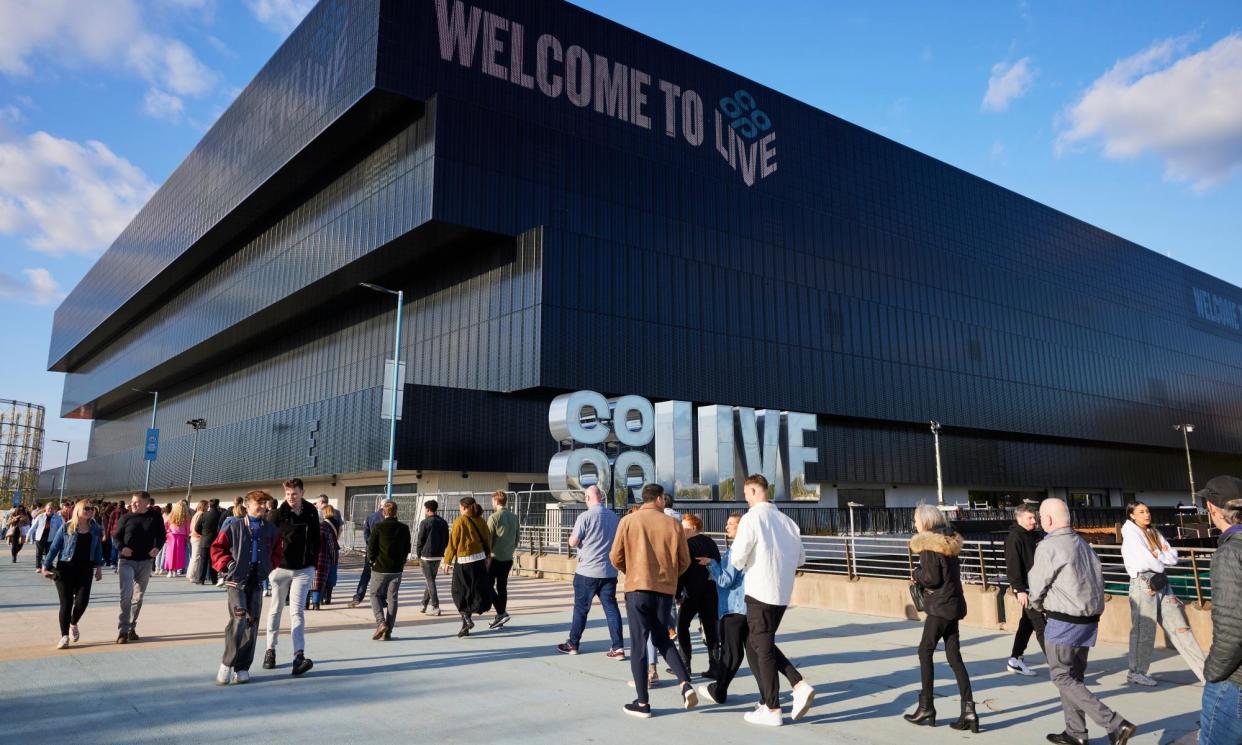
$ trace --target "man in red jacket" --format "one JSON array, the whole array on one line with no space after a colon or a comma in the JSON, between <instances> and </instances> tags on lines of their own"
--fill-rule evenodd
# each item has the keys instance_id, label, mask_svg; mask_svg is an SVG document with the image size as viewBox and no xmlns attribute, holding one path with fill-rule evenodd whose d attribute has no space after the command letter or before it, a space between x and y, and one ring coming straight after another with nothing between
<instances>
[{"instance_id":1,"label":"man in red jacket","mask_svg":"<svg viewBox=\"0 0 1242 745\"><path fill-rule=\"evenodd\" d=\"M240 684L249 682L249 668L253 662L257 638L257 627L262 605L262 584L283 556L283 542L279 530L270 522L262 518L262 502L271 497L264 491L252 491L245 496L246 518L234 521L219 533L210 548L211 564L225 582L230 621L225 634L225 650L216 681L218 685L226 685L231 681Z\"/></svg>"}]
</instances>

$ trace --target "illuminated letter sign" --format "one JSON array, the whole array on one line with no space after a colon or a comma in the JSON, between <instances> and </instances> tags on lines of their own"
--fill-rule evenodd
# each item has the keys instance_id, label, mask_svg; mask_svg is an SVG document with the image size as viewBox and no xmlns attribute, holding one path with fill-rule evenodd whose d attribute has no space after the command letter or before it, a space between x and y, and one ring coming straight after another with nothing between
<instances>
[{"instance_id":1,"label":"illuminated letter sign","mask_svg":"<svg viewBox=\"0 0 1242 745\"><path fill-rule=\"evenodd\" d=\"M752 473L762 473L773 486L776 499L818 500L819 485L807 481L806 464L819 462L816 449L805 445L805 435L817 428L814 414L713 405L700 407L696 412L688 401L660 401L653 406L647 399L632 394L611 399L592 391L580 391L556 396L549 409L549 431L563 448L550 460L548 474L550 488L555 491L580 490L596 484L618 503L634 500L642 483L657 482L676 498L738 500L742 495L738 479ZM698 437L697 479L694 437L696 414ZM654 458L645 450L654 444Z\"/></svg>"}]
</instances>

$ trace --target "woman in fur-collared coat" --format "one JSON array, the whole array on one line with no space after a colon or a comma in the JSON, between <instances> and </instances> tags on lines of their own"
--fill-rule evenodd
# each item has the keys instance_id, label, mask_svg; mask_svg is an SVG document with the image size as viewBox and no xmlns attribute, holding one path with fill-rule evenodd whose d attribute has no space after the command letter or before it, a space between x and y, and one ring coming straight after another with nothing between
<instances>
[{"instance_id":1,"label":"woman in fur-collared coat","mask_svg":"<svg viewBox=\"0 0 1242 745\"><path fill-rule=\"evenodd\" d=\"M949 726L955 729L978 732L978 719L974 705L970 680L961 656L958 623L966 614L966 604L961 584L959 558L964 541L947 524L942 512L932 505L920 505L916 510L914 527L918 531L910 543L910 551L918 557L918 563L913 570L911 580L921 587L926 618L922 639L918 649L922 686L917 711L903 716L914 724L934 726L936 715L933 700L933 654L939 641L944 639L946 656L957 680L961 701L961 717Z\"/></svg>"}]
</instances>

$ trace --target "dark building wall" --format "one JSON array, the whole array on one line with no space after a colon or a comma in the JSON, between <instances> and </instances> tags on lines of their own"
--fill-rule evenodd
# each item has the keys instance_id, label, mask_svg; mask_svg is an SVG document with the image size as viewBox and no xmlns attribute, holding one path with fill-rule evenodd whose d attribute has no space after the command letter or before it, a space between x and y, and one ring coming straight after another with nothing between
<instances>
[{"instance_id":1,"label":"dark building wall","mask_svg":"<svg viewBox=\"0 0 1242 745\"><path fill-rule=\"evenodd\" d=\"M184 256L243 202L373 87L380 0L322 0L232 104L56 311L48 364L55 365Z\"/></svg>"},{"instance_id":2,"label":"dark building wall","mask_svg":"<svg viewBox=\"0 0 1242 745\"><path fill-rule=\"evenodd\" d=\"M340 81L374 81L377 91L342 87L340 101L383 95L420 103L397 134L381 136L392 120L359 123L331 184L257 218L246 241L238 240L122 330L102 351L73 365L64 408L101 400L90 459L69 481L129 489L142 466L137 448L147 421L142 401L117 394L132 380L164 379L168 422L204 415L211 424L199 443L227 455L195 480L210 483L375 469L387 450L376 388L393 322L390 299L364 298L352 288L361 278L410 291L406 420L401 424L401 463L426 468L540 471L555 448L546 428L546 403L556 391L577 389L818 412L820 461L810 475L829 483L929 483L933 478L923 421L936 417L946 425L946 476L950 482L1035 487L1073 484L1141 489L1181 488L1182 458L1174 421L1196 422L1193 446L1210 468L1242 468L1242 336L1197 314L1195 289L1236 298L1236 288L563 2L475 3L525 27L527 56L541 33L651 74L648 128L481 71L478 48L470 67L442 59L435 0L351 5L369 18L350 22L345 48L374 51L350 56ZM741 88L751 93L777 132L777 170L749 185L714 149L714 113ZM58 314L53 360L88 327L71 319L94 297L95 324L128 290L88 277ZM701 94L706 131L696 147L678 126L666 137L661 78ZM300 28L238 104L262 112L260 81L276 63L297 68L312 24ZM181 480L189 439L166 432L155 484ZM130 229L149 231L177 208L194 212L201 204L158 195ZM124 236L100 265L146 260ZM199 147L237 137L231 109ZM282 303L276 287L313 287L308 303ZM232 165L270 174L243 157ZM296 130L304 145L318 129Z\"/></svg>"}]
</instances>

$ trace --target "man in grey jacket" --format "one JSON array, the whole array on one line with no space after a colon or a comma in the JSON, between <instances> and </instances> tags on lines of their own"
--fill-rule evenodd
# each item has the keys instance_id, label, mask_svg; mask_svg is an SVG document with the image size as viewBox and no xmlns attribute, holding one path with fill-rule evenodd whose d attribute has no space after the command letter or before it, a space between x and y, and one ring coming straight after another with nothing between
<instances>
[{"instance_id":1,"label":"man in grey jacket","mask_svg":"<svg viewBox=\"0 0 1242 745\"><path fill-rule=\"evenodd\" d=\"M1212 644L1204 669L1205 684L1202 699L1200 745L1231 745L1242 741L1242 717L1237 716L1242 709L1242 479L1229 476L1218 476L1209 481L1198 495L1205 500L1212 523L1222 531L1212 563Z\"/></svg>"},{"instance_id":2,"label":"man in grey jacket","mask_svg":"<svg viewBox=\"0 0 1242 745\"><path fill-rule=\"evenodd\" d=\"M1084 745L1088 743L1085 714L1107 730L1112 745L1124 745L1136 731L1135 726L1102 703L1084 684L1089 649L1096 643L1099 619L1104 609L1104 591L1101 567L1095 552L1072 528L1068 506L1061 499L1046 499L1040 505L1041 523L1047 535L1036 548L1034 563L1028 575L1030 605L1047 617L1045 633L1046 654L1052 678L1060 693L1066 725L1065 732L1047 735L1047 741L1061 745Z\"/></svg>"}]
</instances>

